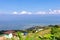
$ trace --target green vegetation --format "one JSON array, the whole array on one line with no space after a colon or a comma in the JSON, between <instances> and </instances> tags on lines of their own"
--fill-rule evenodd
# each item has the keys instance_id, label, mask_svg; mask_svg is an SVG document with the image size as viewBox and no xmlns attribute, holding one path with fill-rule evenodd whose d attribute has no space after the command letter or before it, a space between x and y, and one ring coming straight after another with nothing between
<instances>
[{"instance_id":1,"label":"green vegetation","mask_svg":"<svg viewBox=\"0 0 60 40\"><path fill-rule=\"evenodd\" d=\"M16 31L17 36L14 38L14 37L9 40L60 40L60 26L58 25L48 25L50 26L45 26L43 27L39 26L33 27L29 29L27 29L23 31Z\"/></svg>"},{"instance_id":2,"label":"green vegetation","mask_svg":"<svg viewBox=\"0 0 60 40\"><path fill-rule=\"evenodd\" d=\"M27 30L28 34L24 37L19 34L18 36L20 38L20 40L60 40L60 26L57 25L50 25L46 27L42 27L43 30L36 32L36 30L40 29L41 27L39 28L36 27L36 28L34 28L31 30L31 28L29 30ZM22 37L24 38L22 39ZM36 28L37 28L37 29Z\"/></svg>"}]
</instances>

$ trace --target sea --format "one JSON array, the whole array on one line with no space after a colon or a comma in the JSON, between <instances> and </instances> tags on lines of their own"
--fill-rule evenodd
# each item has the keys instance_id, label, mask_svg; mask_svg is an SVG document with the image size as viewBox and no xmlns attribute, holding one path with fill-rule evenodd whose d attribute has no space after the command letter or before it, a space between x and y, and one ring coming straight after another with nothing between
<instances>
[{"instance_id":1,"label":"sea","mask_svg":"<svg viewBox=\"0 0 60 40\"><path fill-rule=\"evenodd\" d=\"M18 15L6 14L0 14L0 30L23 30L27 29L31 27L39 26L48 25L60 25L60 14L47 14L41 15L43 14L39 15L32 15L34 14L30 15Z\"/></svg>"}]
</instances>

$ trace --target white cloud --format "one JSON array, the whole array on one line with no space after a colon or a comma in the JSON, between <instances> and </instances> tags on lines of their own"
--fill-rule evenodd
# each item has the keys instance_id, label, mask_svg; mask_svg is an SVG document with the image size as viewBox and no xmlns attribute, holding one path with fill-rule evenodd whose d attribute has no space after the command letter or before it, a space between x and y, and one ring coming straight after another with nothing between
<instances>
[{"instance_id":1,"label":"white cloud","mask_svg":"<svg viewBox=\"0 0 60 40\"><path fill-rule=\"evenodd\" d=\"M24 11L18 12L17 13L16 11L12 13L15 14L21 15L26 14L31 15L33 13L31 12Z\"/></svg>"},{"instance_id":2,"label":"white cloud","mask_svg":"<svg viewBox=\"0 0 60 40\"><path fill-rule=\"evenodd\" d=\"M18 14L29 14L29 15L33 13L30 12L24 11L22 11Z\"/></svg>"},{"instance_id":3,"label":"white cloud","mask_svg":"<svg viewBox=\"0 0 60 40\"><path fill-rule=\"evenodd\" d=\"M32 14L32 12L28 12L28 14Z\"/></svg>"},{"instance_id":4,"label":"white cloud","mask_svg":"<svg viewBox=\"0 0 60 40\"><path fill-rule=\"evenodd\" d=\"M17 14L19 13L15 11L14 13L13 11L13 14Z\"/></svg>"},{"instance_id":5,"label":"white cloud","mask_svg":"<svg viewBox=\"0 0 60 40\"><path fill-rule=\"evenodd\" d=\"M39 15L44 14L42 15L49 14L60 14L60 10L54 10L50 9L47 11L40 11L35 14L41 14Z\"/></svg>"},{"instance_id":6,"label":"white cloud","mask_svg":"<svg viewBox=\"0 0 60 40\"><path fill-rule=\"evenodd\" d=\"M42 11L40 11L35 14L46 14L46 12Z\"/></svg>"},{"instance_id":7,"label":"white cloud","mask_svg":"<svg viewBox=\"0 0 60 40\"><path fill-rule=\"evenodd\" d=\"M60 15L60 10L58 10L57 11Z\"/></svg>"},{"instance_id":8,"label":"white cloud","mask_svg":"<svg viewBox=\"0 0 60 40\"><path fill-rule=\"evenodd\" d=\"M27 14L27 11L22 11L18 14Z\"/></svg>"},{"instance_id":9,"label":"white cloud","mask_svg":"<svg viewBox=\"0 0 60 40\"><path fill-rule=\"evenodd\" d=\"M53 11L52 9L49 9L48 14L53 14L57 11Z\"/></svg>"},{"instance_id":10,"label":"white cloud","mask_svg":"<svg viewBox=\"0 0 60 40\"><path fill-rule=\"evenodd\" d=\"M49 9L48 15L49 14L60 14L60 10L55 10Z\"/></svg>"},{"instance_id":11,"label":"white cloud","mask_svg":"<svg viewBox=\"0 0 60 40\"><path fill-rule=\"evenodd\" d=\"M24 11L16 12L16 11L12 13L15 14L22 15L26 14L30 15L33 14L37 14L41 15L42 13L42 15L49 14L60 14L60 10L54 10L50 9L47 11L39 11L32 13L33 12Z\"/></svg>"}]
</instances>

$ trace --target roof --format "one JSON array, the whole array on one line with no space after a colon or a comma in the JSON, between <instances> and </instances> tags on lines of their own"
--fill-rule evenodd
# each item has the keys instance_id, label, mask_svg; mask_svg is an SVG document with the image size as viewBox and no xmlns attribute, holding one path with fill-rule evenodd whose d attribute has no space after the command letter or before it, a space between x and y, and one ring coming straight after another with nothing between
<instances>
[{"instance_id":1,"label":"roof","mask_svg":"<svg viewBox=\"0 0 60 40\"><path fill-rule=\"evenodd\" d=\"M6 31L3 33L6 34L14 33L16 31L10 30Z\"/></svg>"}]
</instances>

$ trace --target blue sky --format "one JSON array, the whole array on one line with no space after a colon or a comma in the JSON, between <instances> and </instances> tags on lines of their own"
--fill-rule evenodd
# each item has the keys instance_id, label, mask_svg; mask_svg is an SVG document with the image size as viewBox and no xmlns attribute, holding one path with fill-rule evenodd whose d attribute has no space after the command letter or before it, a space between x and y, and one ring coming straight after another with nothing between
<instances>
[{"instance_id":1,"label":"blue sky","mask_svg":"<svg viewBox=\"0 0 60 40\"><path fill-rule=\"evenodd\" d=\"M0 25L2 24L3 27L3 29L11 29L12 28L12 29L15 28L15 25L17 25L18 24L18 26L16 28L18 28L19 29L19 27L22 29L21 27L23 26L20 25L21 23L22 25L28 24L28 25L34 25L35 24L36 25L36 24L40 24L43 25L43 24L60 24L60 0L0 0ZM58 14L58 15L50 15L50 14ZM8 14L8 15L4 15L4 14ZM2 29L2 27L0 27L0 29ZM14 25L13 28L12 25ZM11 16L10 14L12 14ZM48 16L47 14L49 14ZM9 27L7 27L9 25ZM29 14L27 15L27 14ZM2 15L1 15L2 14ZM25 14L25 15L24 15ZM43 14L43 15L42 15ZM5 25L5 26L4 26ZM7 26L6 25L7 25ZM5 27L6 26L6 27ZM21 27L20 26L21 26ZM25 28L25 27L24 27Z\"/></svg>"},{"instance_id":2,"label":"blue sky","mask_svg":"<svg viewBox=\"0 0 60 40\"><path fill-rule=\"evenodd\" d=\"M0 0L0 14L3 14L1 13L6 14L6 13L9 14L35 14L33 13L37 14L41 14L50 13L51 14L52 12L52 14L56 13L60 14L60 0ZM50 12L49 13L49 11L50 11Z\"/></svg>"}]
</instances>

